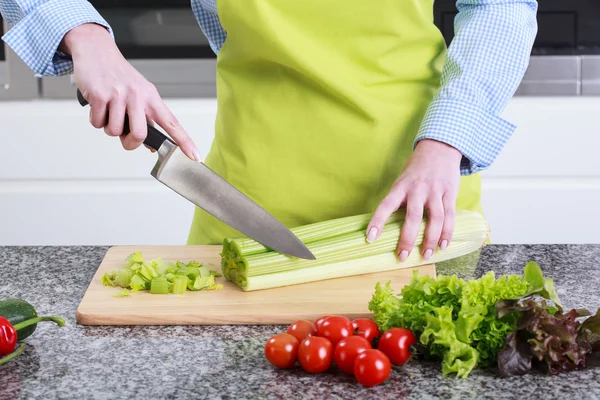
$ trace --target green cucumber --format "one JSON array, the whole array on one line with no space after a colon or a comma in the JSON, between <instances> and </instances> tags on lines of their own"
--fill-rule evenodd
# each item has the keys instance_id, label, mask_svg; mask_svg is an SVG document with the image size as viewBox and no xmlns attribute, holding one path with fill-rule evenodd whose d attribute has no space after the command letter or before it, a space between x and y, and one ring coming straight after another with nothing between
<instances>
[{"instance_id":1,"label":"green cucumber","mask_svg":"<svg viewBox=\"0 0 600 400\"><path fill-rule=\"evenodd\" d=\"M23 324L23 327L17 331L17 340L20 341L32 335L35 331L37 327L37 322L46 321L52 321L56 323L60 326L64 326L64 320L59 317L39 317L35 308L29 303L21 299L8 299L4 300L0 300L0 316L4 317L15 327L19 324ZM38 319L38 321L30 321L34 319ZM28 324L24 322L29 321Z\"/></svg>"}]
</instances>

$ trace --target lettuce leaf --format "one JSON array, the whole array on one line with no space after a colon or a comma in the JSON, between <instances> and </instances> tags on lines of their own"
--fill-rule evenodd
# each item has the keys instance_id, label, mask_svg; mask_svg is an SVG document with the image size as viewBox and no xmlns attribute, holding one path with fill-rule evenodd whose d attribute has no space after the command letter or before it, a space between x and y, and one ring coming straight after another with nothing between
<instances>
[{"instance_id":1,"label":"lettuce leaf","mask_svg":"<svg viewBox=\"0 0 600 400\"><path fill-rule=\"evenodd\" d=\"M553 307L544 299L537 296L532 296L518 301L503 301L496 307L499 315L511 313L519 316L518 326L517 330L507 337L507 346L500 354L498 358L498 366L502 376L521 375L528 372L535 366L547 373L553 375L572 370L586 368L588 360L600 338L600 310L592 317L581 323L577 319L590 314L587 310L579 310L573 309L565 313Z\"/></svg>"},{"instance_id":2,"label":"lettuce leaf","mask_svg":"<svg viewBox=\"0 0 600 400\"><path fill-rule=\"evenodd\" d=\"M409 284L402 288L399 295L394 294L391 283L387 282L384 287L378 282L368 308L373 312L374 320L382 331L395 327L401 327L411 330L417 337L425 349L425 358L442 359L442 371L444 375L454 373L459 377L467 377L474 368L490 366L497 361L498 353L506 347L506 338L516 330L519 317L513 313L507 313L501 317L497 317L495 306L498 301L505 299L519 299L534 293L558 299L550 279L544 279L541 268L533 261L525 266L523 276L515 275L503 275L497 279L491 270L478 279L464 280L454 275L450 276L441 275L436 278L421 276L415 270Z\"/></svg>"},{"instance_id":3,"label":"lettuce leaf","mask_svg":"<svg viewBox=\"0 0 600 400\"><path fill-rule=\"evenodd\" d=\"M600 309L598 309L595 315L588 318L583 322L581 326L581 330L586 337L592 347L594 351L600 351ZM583 314L580 310L578 314Z\"/></svg>"},{"instance_id":4,"label":"lettuce leaf","mask_svg":"<svg viewBox=\"0 0 600 400\"><path fill-rule=\"evenodd\" d=\"M433 314L426 314L427 323L425 329L420 338L421 344L432 345L430 353L438 356L443 359L442 366L442 372L445 376L450 373L456 373L458 377L467 377L469 373L477 364L479 356L478 351L469 345L457 339L455 332L455 326L452 317L452 309L446 306L441 307L433 310Z\"/></svg>"}]
</instances>

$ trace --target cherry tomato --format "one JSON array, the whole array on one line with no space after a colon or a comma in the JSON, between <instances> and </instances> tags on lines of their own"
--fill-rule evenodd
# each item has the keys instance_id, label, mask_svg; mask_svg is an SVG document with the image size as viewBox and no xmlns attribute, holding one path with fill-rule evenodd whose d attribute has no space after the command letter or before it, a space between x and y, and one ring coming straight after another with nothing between
<instances>
[{"instance_id":1,"label":"cherry tomato","mask_svg":"<svg viewBox=\"0 0 600 400\"><path fill-rule=\"evenodd\" d=\"M405 364L412 356L410 349L411 345L416 344L416 339L414 335L410 330L402 328L392 328L383 333L379 340L378 349L385 353L393 364L399 366Z\"/></svg>"},{"instance_id":2,"label":"cherry tomato","mask_svg":"<svg viewBox=\"0 0 600 400\"><path fill-rule=\"evenodd\" d=\"M348 318L341 316L330 316L324 320L317 328L317 336L328 338L331 342L334 347L336 346L339 341L352 335L354 330L351 322Z\"/></svg>"},{"instance_id":3,"label":"cherry tomato","mask_svg":"<svg viewBox=\"0 0 600 400\"><path fill-rule=\"evenodd\" d=\"M361 336L365 338L368 342L372 344L375 337L380 336L380 331L376 323L372 320L364 318L360 318L352 321L352 323L354 330L354 335Z\"/></svg>"},{"instance_id":4,"label":"cherry tomato","mask_svg":"<svg viewBox=\"0 0 600 400\"><path fill-rule=\"evenodd\" d=\"M334 355L334 360L337 365L344 373L353 374L354 370L354 363L357 356L364 351L372 348L371 344L363 337L359 336L349 336L339 342L335 348Z\"/></svg>"},{"instance_id":5,"label":"cherry tomato","mask_svg":"<svg viewBox=\"0 0 600 400\"><path fill-rule=\"evenodd\" d=\"M379 350L374 349L370 349L362 352L356 357L354 367L354 376L361 385L368 387L374 386L383 383L390 376L391 370L391 363L387 356Z\"/></svg>"},{"instance_id":6,"label":"cherry tomato","mask_svg":"<svg viewBox=\"0 0 600 400\"><path fill-rule=\"evenodd\" d=\"M292 335L297 338L299 342L307 337L316 335L317 330L315 326L312 322L305 320L298 320L288 327L287 333Z\"/></svg>"},{"instance_id":7,"label":"cherry tomato","mask_svg":"<svg viewBox=\"0 0 600 400\"><path fill-rule=\"evenodd\" d=\"M299 343L295 336L285 333L272 336L267 342L264 350L265 356L270 363L276 367L285 369L286 368L291 368L296 362L298 353Z\"/></svg>"},{"instance_id":8,"label":"cherry tomato","mask_svg":"<svg viewBox=\"0 0 600 400\"><path fill-rule=\"evenodd\" d=\"M322 322L330 316L323 316L315 320L314 324L317 329L317 331L319 327Z\"/></svg>"},{"instance_id":9,"label":"cherry tomato","mask_svg":"<svg viewBox=\"0 0 600 400\"><path fill-rule=\"evenodd\" d=\"M304 338L298 348L298 360L305 371L312 373L318 373L326 371L332 365L333 351L333 347L330 341L326 338L315 336Z\"/></svg>"}]
</instances>

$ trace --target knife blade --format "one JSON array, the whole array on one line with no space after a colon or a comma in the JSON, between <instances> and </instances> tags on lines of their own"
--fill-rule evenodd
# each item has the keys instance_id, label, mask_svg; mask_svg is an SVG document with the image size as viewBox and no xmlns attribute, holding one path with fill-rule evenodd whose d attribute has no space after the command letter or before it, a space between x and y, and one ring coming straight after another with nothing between
<instances>
[{"instance_id":1,"label":"knife blade","mask_svg":"<svg viewBox=\"0 0 600 400\"><path fill-rule=\"evenodd\" d=\"M151 172L151 176L180 195L231 227L262 244L268 248L284 254L303 259L315 260L316 258L298 237L294 235L287 227L248 197L213 171L203 163L191 160L185 155L178 145L151 125L147 123L148 135L144 141L145 145L157 151L158 159ZM88 103L78 89L77 97L80 104L85 107ZM127 115L124 126L124 134L129 132Z\"/></svg>"}]
</instances>

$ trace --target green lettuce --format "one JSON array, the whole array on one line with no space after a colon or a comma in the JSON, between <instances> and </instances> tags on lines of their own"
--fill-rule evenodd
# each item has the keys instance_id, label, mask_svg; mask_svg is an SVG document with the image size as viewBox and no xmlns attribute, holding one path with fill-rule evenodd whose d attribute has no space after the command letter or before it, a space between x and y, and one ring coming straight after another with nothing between
<instances>
[{"instance_id":1,"label":"green lettuce","mask_svg":"<svg viewBox=\"0 0 600 400\"><path fill-rule=\"evenodd\" d=\"M368 308L374 313L374 320L382 331L395 327L402 327L410 330L418 337L426 358L442 360L442 373L446 375L454 373L459 377L467 377L474 368L489 366L497 361L498 354L506 345L506 337L517 328L518 316L510 313L498 318L495 312L495 306L498 301L504 299L519 299L534 293L560 303L550 279L544 279L541 269L536 263L530 262L525 267L523 276L515 275L504 275L497 279L492 270L478 279L464 280L454 276L441 275L436 278L421 276L415 270L409 284L400 290L400 295L395 295L390 282L383 285L378 282Z\"/></svg>"}]
</instances>

